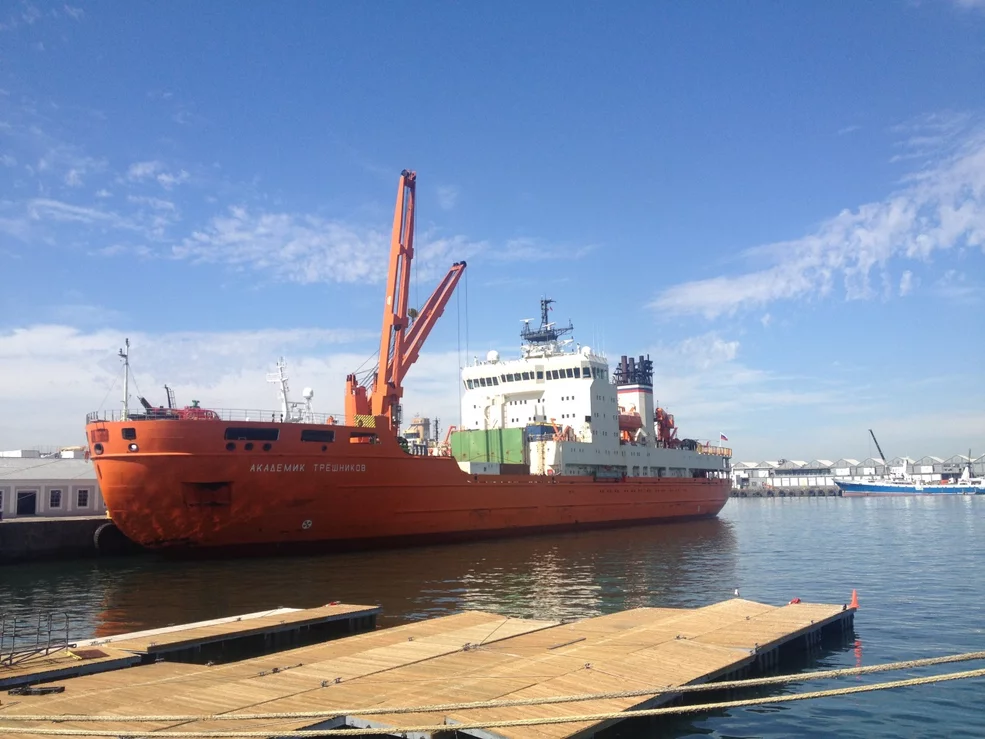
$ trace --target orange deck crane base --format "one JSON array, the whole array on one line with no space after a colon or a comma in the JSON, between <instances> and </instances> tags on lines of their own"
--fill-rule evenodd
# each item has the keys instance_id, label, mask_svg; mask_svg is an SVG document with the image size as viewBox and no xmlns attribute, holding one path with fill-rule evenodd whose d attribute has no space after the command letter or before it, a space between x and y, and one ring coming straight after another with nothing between
<instances>
[{"instance_id":1,"label":"orange deck crane base","mask_svg":"<svg viewBox=\"0 0 985 739\"><path fill-rule=\"evenodd\" d=\"M403 392L403 381L409 369L417 359L427 337L444 310L466 267L466 261L455 262L419 312L413 326L409 326L408 303L411 269L414 252L416 173L405 169L400 175L392 230L390 255L378 363L367 386L359 382L355 374L348 375L346 383L345 412L347 425L380 425L380 416L391 429L396 429L397 411ZM372 416L373 424L367 422Z\"/></svg>"}]
</instances>

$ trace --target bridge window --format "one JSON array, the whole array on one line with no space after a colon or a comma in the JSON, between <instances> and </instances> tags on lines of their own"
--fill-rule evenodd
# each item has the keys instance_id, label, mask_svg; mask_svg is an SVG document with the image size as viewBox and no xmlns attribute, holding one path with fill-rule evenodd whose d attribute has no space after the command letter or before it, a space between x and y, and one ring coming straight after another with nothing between
<instances>
[{"instance_id":1,"label":"bridge window","mask_svg":"<svg viewBox=\"0 0 985 739\"><path fill-rule=\"evenodd\" d=\"M468 389L473 389L473 380L471 379L467 379L466 381L466 385Z\"/></svg>"},{"instance_id":2,"label":"bridge window","mask_svg":"<svg viewBox=\"0 0 985 739\"><path fill-rule=\"evenodd\" d=\"M582 376L583 378L587 378L591 376L590 369L588 366L583 366L582 369Z\"/></svg>"},{"instance_id":3,"label":"bridge window","mask_svg":"<svg viewBox=\"0 0 985 739\"><path fill-rule=\"evenodd\" d=\"M335 438L335 434L334 430L311 429L304 429L301 433L301 441L306 442L329 443L334 442Z\"/></svg>"},{"instance_id":4,"label":"bridge window","mask_svg":"<svg viewBox=\"0 0 985 739\"><path fill-rule=\"evenodd\" d=\"M124 427L121 431L123 440L136 440L136 429L132 427Z\"/></svg>"},{"instance_id":5,"label":"bridge window","mask_svg":"<svg viewBox=\"0 0 985 739\"><path fill-rule=\"evenodd\" d=\"M229 440L277 441L279 437L279 428L229 427L225 430L224 439Z\"/></svg>"},{"instance_id":6,"label":"bridge window","mask_svg":"<svg viewBox=\"0 0 985 739\"><path fill-rule=\"evenodd\" d=\"M544 379L544 372L542 371L537 371L536 374L536 380L540 380Z\"/></svg>"}]
</instances>

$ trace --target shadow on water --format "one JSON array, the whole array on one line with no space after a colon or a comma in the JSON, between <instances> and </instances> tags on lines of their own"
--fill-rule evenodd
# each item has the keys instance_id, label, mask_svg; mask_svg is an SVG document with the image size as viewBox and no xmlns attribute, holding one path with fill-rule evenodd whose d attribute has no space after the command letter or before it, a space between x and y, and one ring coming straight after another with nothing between
<instances>
[{"instance_id":1,"label":"shadow on water","mask_svg":"<svg viewBox=\"0 0 985 739\"><path fill-rule=\"evenodd\" d=\"M386 626L467 609L484 610L520 617L571 619L647 605L674 607L703 605L732 595L736 569L736 539L731 522L714 519L670 525L654 525L395 550L298 557L235 560L172 561L154 556L85 562L36 564L3 569L0 585L0 602L16 612L69 611L79 633L98 636L287 606L312 607L333 601L382 606L381 625Z\"/></svg>"}]
</instances>

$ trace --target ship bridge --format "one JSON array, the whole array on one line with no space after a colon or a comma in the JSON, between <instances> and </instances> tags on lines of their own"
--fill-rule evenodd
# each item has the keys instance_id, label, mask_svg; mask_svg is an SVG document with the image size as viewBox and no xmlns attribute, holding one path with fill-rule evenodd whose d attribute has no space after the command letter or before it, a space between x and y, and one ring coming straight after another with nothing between
<instances>
[{"instance_id":1,"label":"ship bridge","mask_svg":"<svg viewBox=\"0 0 985 739\"><path fill-rule=\"evenodd\" d=\"M462 431L495 432L514 429L526 432L530 446L527 458L532 473L595 474L602 472L640 476L693 476L694 470L721 471L727 469L727 459L710 451L711 447L693 441L659 438L653 396L653 365L649 357L623 358L611 376L607 357L587 346L577 345L568 335L574 330L570 323L560 327L549 320L550 299L541 300L541 325L533 329L526 320L520 334L523 343L518 359L503 359L495 349L463 370Z\"/></svg>"}]
</instances>

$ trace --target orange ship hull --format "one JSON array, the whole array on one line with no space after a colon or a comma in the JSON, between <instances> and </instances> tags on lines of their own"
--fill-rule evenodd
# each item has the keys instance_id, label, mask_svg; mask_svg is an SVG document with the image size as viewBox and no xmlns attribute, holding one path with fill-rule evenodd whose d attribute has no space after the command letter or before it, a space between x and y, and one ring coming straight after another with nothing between
<instances>
[{"instance_id":1,"label":"orange ship hull","mask_svg":"<svg viewBox=\"0 0 985 739\"><path fill-rule=\"evenodd\" d=\"M127 537L146 547L171 551L225 549L259 551L269 548L356 548L531 533L537 531L558 530L713 517L726 503L731 485L727 478L622 478L606 480L587 477L467 474L452 457L416 456L406 453L391 434L382 430L378 438L366 438L371 429L306 424L242 423L234 425L256 430L279 429L278 439L269 443L230 441L224 435L230 423L213 420L91 421L87 426L90 450L110 518ZM303 429L333 430L333 443L301 442Z\"/></svg>"}]
</instances>

